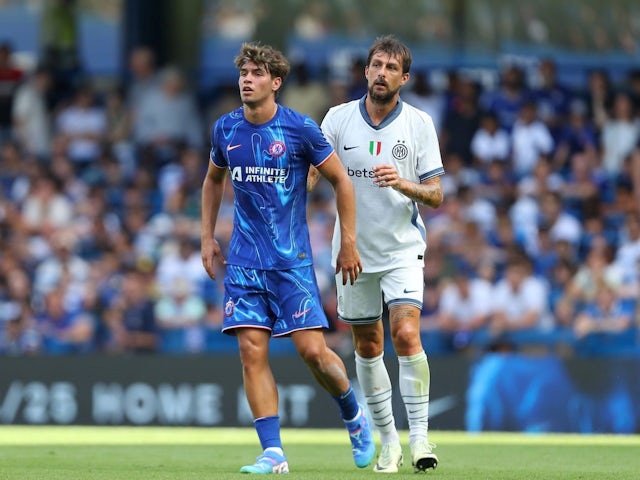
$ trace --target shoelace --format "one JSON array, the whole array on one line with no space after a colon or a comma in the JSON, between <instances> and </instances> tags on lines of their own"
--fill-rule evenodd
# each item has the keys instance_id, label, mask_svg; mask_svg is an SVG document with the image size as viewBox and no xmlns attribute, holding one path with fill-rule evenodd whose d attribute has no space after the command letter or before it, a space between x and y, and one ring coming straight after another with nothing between
<instances>
[{"instance_id":1,"label":"shoelace","mask_svg":"<svg viewBox=\"0 0 640 480\"><path fill-rule=\"evenodd\" d=\"M280 462L276 459L267 455L263 454L263 455L258 456L256 460L256 463L270 463L271 465L275 465Z\"/></svg>"},{"instance_id":2,"label":"shoelace","mask_svg":"<svg viewBox=\"0 0 640 480\"><path fill-rule=\"evenodd\" d=\"M419 441L415 443L414 451L419 445L421 446L425 444L427 445L428 449L432 451L436 449L437 447L438 446L434 443L429 441Z\"/></svg>"}]
</instances>

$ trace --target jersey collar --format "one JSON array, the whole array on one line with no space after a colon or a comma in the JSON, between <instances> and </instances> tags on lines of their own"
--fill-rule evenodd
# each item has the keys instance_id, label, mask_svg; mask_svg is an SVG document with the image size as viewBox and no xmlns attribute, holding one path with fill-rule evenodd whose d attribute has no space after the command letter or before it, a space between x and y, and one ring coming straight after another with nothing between
<instances>
[{"instance_id":1,"label":"jersey collar","mask_svg":"<svg viewBox=\"0 0 640 480\"><path fill-rule=\"evenodd\" d=\"M394 120L398 117L402 110L403 104L402 98L398 97L398 103L389 113L383 120L379 125L374 125L371 120L366 110L365 104L366 96L368 95L364 95L359 102L359 108L362 116L369 126L376 130L381 129L388 125Z\"/></svg>"}]
</instances>

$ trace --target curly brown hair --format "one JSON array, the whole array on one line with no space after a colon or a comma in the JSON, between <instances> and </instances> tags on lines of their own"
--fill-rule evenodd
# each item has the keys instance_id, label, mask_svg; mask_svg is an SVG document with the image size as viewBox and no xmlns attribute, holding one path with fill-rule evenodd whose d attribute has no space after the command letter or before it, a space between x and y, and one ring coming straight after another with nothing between
<instances>
[{"instance_id":1,"label":"curly brown hair","mask_svg":"<svg viewBox=\"0 0 640 480\"><path fill-rule=\"evenodd\" d=\"M257 41L252 43L243 43L240 52L235 58L234 63L239 70L248 62L252 62L260 66L264 66L265 70L274 78L281 77L283 84L290 71L290 64L284 54L270 46L261 44Z\"/></svg>"}]
</instances>

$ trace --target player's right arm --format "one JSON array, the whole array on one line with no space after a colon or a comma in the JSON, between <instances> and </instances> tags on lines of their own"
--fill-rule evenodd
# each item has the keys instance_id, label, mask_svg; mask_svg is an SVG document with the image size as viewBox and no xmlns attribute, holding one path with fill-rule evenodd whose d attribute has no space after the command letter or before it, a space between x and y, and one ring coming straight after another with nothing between
<instances>
[{"instance_id":1,"label":"player's right arm","mask_svg":"<svg viewBox=\"0 0 640 480\"><path fill-rule=\"evenodd\" d=\"M202 187L201 218L201 254L204 268L211 278L215 280L215 261L216 257L224 264L224 260L220 246L214 236L215 228L219 211L223 198L227 169L219 167L210 160L208 168Z\"/></svg>"}]
</instances>

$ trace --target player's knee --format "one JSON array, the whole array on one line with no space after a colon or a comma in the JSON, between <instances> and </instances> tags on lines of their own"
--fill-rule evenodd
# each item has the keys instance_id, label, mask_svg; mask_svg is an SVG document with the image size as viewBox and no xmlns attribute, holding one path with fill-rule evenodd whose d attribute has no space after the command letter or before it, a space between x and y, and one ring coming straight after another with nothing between
<instances>
[{"instance_id":1,"label":"player's knee","mask_svg":"<svg viewBox=\"0 0 640 480\"><path fill-rule=\"evenodd\" d=\"M322 365L326 347L322 345L305 345L297 350L300 356L307 365L313 368Z\"/></svg>"},{"instance_id":2,"label":"player's knee","mask_svg":"<svg viewBox=\"0 0 640 480\"><path fill-rule=\"evenodd\" d=\"M375 342L369 342L366 341L362 342L356 342L355 349L359 356L366 358L373 358L379 356L383 352L383 347Z\"/></svg>"},{"instance_id":3,"label":"player's knee","mask_svg":"<svg viewBox=\"0 0 640 480\"><path fill-rule=\"evenodd\" d=\"M264 350L264 348L253 342L249 341L239 341L239 349L240 357L243 367L250 368L254 365L262 363L267 360L268 352Z\"/></svg>"},{"instance_id":4,"label":"player's knee","mask_svg":"<svg viewBox=\"0 0 640 480\"><path fill-rule=\"evenodd\" d=\"M383 352L384 346L384 338L375 331L364 331L354 332L354 344L356 352L363 358L371 358L379 356Z\"/></svg>"},{"instance_id":5,"label":"player's knee","mask_svg":"<svg viewBox=\"0 0 640 480\"><path fill-rule=\"evenodd\" d=\"M395 348L399 353L418 348L421 346L420 332L411 325L404 325L392 331L392 340Z\"/></svg>"}]
</instances>

